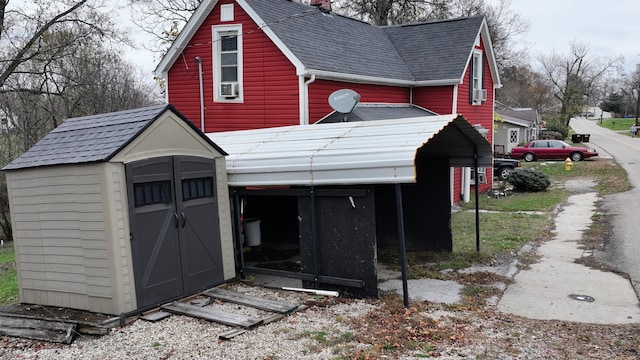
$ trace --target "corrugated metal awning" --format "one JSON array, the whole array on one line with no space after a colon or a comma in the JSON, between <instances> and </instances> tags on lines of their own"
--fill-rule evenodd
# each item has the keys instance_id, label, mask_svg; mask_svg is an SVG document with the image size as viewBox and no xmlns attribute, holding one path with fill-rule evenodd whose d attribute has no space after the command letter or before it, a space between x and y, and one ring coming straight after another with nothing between
<instances>
[{"instance_id":1,"label":"corrugated metal awning","mask_svg":"<svg viewBox=\"0 0 640 360\"><path fill-rule=\"evenodd\" d=\"M421 161L427 161L431 157L447 157L452 167L474 166L474 156L478 155L478 166L491 166L491 146L483 136L460 115L442 115L416 118L294 126L206 134L228 153L227 162L228 181L230 186L310 185L324 185L414 183L416 157L419 151Z\"/></svg>"}]
</instances>

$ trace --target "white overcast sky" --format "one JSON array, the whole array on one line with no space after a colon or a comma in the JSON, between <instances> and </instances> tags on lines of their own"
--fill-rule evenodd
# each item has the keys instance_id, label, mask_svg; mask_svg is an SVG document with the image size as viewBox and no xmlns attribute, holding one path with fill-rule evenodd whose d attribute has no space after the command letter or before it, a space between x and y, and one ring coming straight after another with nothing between
<instances>
[{"instance_id":1,"label":"white overcast sky","mask_svg":"<svg viewBox=\"0 0 640 360\"><path fill-rule=\"evenodd\" d=\"M511 0L511 9L520 14L528 20L530 25L529 32L520 38L531 45L530 50L531 55L555 51L560 54L567 53L572 40L587 45L590 50L589 54L600 57L625 57L625 71L635 71L635 64L640 63L640 0Z\"/></svg>"},{"instance_id":2,"label":"white overcast sky","mask_svg":"<svg viewBox=\"0 0 640 360\"><path fill-rule=\"evenodd\" d=\"M559 54L568 53L570 42L574 40L589 47L589 55L614 58L620 56L624 57L625 63L625 70L629 72L635 70L635 64L640 63L640 0L511 0L511 8L529 21L530 26L528 34L521 35L519 39L530 45L530 53L532 60L536 54L544 53L548 54L555 50ZM151 53L143 51L129 51L127 56L132 62L141 67L144 73L151 74L158 61ZM121 13L121 19L126 20L126 15Z\"/></svg>"}]
</instances>

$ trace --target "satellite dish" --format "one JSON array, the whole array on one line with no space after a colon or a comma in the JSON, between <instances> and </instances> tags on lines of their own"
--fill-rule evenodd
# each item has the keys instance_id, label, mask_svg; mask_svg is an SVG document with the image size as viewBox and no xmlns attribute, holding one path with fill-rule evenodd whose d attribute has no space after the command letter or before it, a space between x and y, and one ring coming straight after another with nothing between
<instances>
[{"instance_id":1,"label":"satellite dish","mask_svg":"<svg viewBox=\"0 0 640 360\"><path fill-rule=\"evenodd\" d=\"M349 89L342 89L336 91L329 95L328 101L330 105L335 111L340 113L347 114L351 112L355 108L358 103L360 99L360 95L354 91Z\"/></svg>"}]
</instances>

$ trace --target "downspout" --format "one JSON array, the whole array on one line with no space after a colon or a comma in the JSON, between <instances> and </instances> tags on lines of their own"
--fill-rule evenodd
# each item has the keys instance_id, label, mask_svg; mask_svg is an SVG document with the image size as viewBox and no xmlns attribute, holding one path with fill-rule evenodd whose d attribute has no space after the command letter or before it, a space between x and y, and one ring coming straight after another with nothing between
<instances>
[{"instance_id":1,"label":"downspout","mask_svg":"<svg viewBox=\"0 0 640 360\"><path fill-rule=\"evenodd\" d=\"M463 187L462 185L463 201L464 203L468 203L470 202L471 180L471 168L467 167L464 167L462 177ZM478 184L477 178L476 179L476 188Z\"/></svg>"},{"instance_id":2,"label":"downspout","mask_svg":"<svg viewBox=\"0 0 640 360\"><path fill-rule=\"evenodd\" d=\"M476 250L479 254L480 250L480 234L479 201L479 186L478 155L478 149L476 145L474 155L474 163L476 184L475 187L475 219L476 241Z\"/></svg>"},{"instance_id":3,"label":"downspout","mask_svg":"<svg viewBox=\"0 0 640 360\"><path fill-rule=\"evenodd\" d=\"M200 101L200 114L201 126L201 130L204 134L205 130L205 119L204 115L205 109L204 100L203 77L203 69L202 60L200 56L196 56L194 60L198 63L199 75L199 79Z\"/></svg>"},{"instance_id":4,"label":"downspout","mask_svg":"<svg viewBox=\"0 0 640 360\"><path fill-rule=\"evenodd\" d=\"M309 85L316 81L316 75L312 74L309 80L305 81L303 85L303 93L301 97L300 111L301 117L300 121L300 125L309 125L309 104L308 106L309 100ZM300 77L303 78L305 77Z\"/></svg>"}]
</instances>

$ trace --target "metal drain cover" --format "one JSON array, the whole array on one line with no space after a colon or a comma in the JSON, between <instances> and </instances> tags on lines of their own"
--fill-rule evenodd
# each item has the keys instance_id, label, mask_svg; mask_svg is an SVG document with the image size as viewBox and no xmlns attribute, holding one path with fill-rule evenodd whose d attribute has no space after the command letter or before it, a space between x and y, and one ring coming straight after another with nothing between
<instances>
[{"instance_id":1,"label":"metal drain cover","mask_svg":"<svg viewBox=\"0 0 640 360\"><path fill-rule=\"evenodd\" d=\"M596 300L592 297L587 295L571 294L567 296L574 300L588 302L593 302Z\"/></svg>"}]
</instances>

